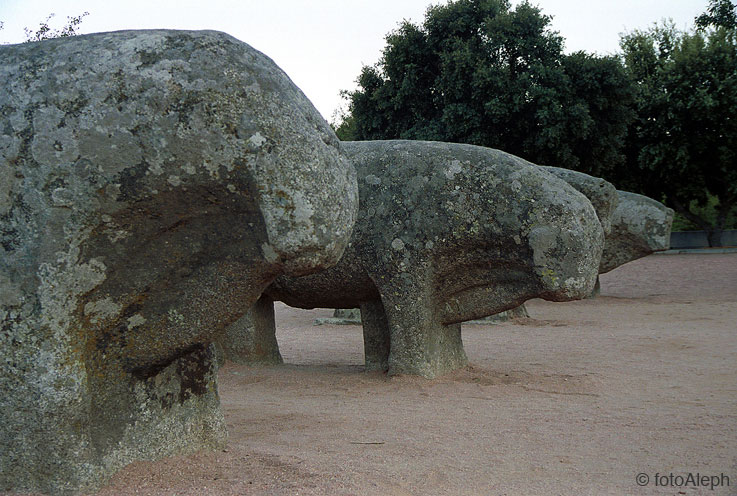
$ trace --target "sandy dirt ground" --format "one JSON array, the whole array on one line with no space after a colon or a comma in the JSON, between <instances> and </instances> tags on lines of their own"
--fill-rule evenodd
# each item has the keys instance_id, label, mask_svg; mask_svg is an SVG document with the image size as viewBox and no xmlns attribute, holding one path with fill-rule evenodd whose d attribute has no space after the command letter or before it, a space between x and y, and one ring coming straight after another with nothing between
<instances>
[{"instance_id":1,"label":"sandy dirt ground","mask_svg":"<svg viewBox=\"0 0 737 496\"><path fill-rule=\"evenodd\" d=\"M230 434L227 449L149 462L137 462L120 471L99 494L256 495L604 495L737 494L737 253L725 254L654 255L626 265L601 277L602 293L597 299L569 303L527 302L531 318L513 323L464 327L463 338L471 366L435 380L364 373L360 326L313 326L314 317L332 315L330 310L301 311L277 305L277 333L286 366L256 369L227 363L220 373L220 395ZM688 473L720 477L721 488L675 486L687 482Z\"/></svg>"}]
</instances>

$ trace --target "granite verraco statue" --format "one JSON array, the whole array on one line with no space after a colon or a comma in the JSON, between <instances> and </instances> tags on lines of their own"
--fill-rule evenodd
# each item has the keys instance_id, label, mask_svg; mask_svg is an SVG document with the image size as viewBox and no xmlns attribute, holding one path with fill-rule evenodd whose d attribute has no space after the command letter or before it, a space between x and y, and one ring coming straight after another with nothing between
<instances>
[{"instance_id":1,"label":"granite verraco statue","mask_svg":"<svg viewBox=\"0 0 737 496\"><path fill-rule=\"evenodd\" d=\"M500 151L468 145L414 141L375 141L342 143L358 172L360 204L358 220L345 254L335 267L314 275L302 277L280 277L265 291L266 297L300 308L360 308L364 334L366 369L433 377L464 366L468 361L462 346L460 323L514 308L529 298L538 297L556 301L581 299L593 289L603 246L603 229L589 200L565 182L523 160ZM273 320L255 318L253 322L263 343L273 330Z\"/></svg>"},{"instance_id":2,"label":"granite verraco statue","mask_svg":"<svg viewBox=\"0 0 737 496\"><path fill-rule=\"evenodd\" d=\"M158 31L104 33L0 47L0 390L0 490L62 492L92 489L128 462L223 445L226 427L219 407L212 341L231 323L240 318L278 274L303 275L332 266L344 252L357 212L356 174L329 127L305 97L269 58L223 32Z\"/></svg>"}]
</instances>

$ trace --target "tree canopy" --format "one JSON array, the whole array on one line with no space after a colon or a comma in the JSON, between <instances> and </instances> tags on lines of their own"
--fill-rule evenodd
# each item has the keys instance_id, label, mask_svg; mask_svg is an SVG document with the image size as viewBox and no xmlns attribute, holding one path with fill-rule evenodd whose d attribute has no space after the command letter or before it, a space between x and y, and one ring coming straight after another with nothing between
<instances>
[{"instance_id":1,"label":"tree canopy","mask_svg":"<svg viewBox=\"0 0 737 496\"><path fill-rule=\"evenodd\" d=\"M469 143L498 148L538 163L575 169L609 179L620 188L643 193L667 203L688 220L709 232L710 243L719 244L720 233L737 202L737 42L737 11L732 0L711 0L704 14L695 19L696 31L680 32L667 22L644 31L634 31L621 37L621 56L605 57L580 52L563 54L563 39L550 28L550 18L525 1L512 8L508 0L457 0L428 8L423 24L404 22L387 36L382 58L375 66L363 66L356 91L344 92L350 107L336 131L341 139L424 139Z\"/></svg>"},{"instance_id":2,"label":"tree canopy","mask_svg":"<svg viewBox=\"0 0 737 496\"><path fill-rule=\"evenodd\" d=\"M358 79L358 90L348 93L350 113L337 132L344 139L427 139L469 143L502 149L536 162L572 168L597 174L623 163L622 147L628 123L633 117L629 104L632 97L623 68L615 57L600 57L583 53L563 55L563 39L550 28L550 17L525 1L512 8L507 0L458 0L449 4L429 7L422 25L405 22L387 36L382 58L377 65L364 67Z\"/></svg>"},{"instance_id":3,"label":"tree canopy","mask_svg":"<svg viewBox=\"0 0 737 496\"><path fill-rule=\"evenodd\" d=\"M631 188L665 201L685 217L708 232L711 246L718 245L728 215L737 202L737 29L718 26L707 31L681 32L667 23L645 31L635 31L622 38L625 65L636 87L635 108L638 117L631 127L627 143L627 166L619 170L619 183L629 183ZM716 199L716 217L712 223L692 207L706 205L710 196Z\"/></svg>"},{"instance_id":4,"label":"tree canopy","mask_svg":"<svg viewBox=\"0 0 737 496\"><path fill-rule=\"evenodd\" d=\"M737 28L737 10L734 3L730 0L711 0L706 12L696 18L695 23L697 27L702 30L711 27L718 28L720 27L730 29Z\"/></svg>"}]
</instances>

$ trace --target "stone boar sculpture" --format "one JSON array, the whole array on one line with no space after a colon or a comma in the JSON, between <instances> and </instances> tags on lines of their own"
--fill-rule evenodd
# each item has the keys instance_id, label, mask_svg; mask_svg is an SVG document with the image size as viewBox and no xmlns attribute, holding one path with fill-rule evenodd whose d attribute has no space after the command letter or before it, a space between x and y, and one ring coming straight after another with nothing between
<instances>
[{"instance_id":1,"label":"stone boar sculpture","mask_svg":"<svg viewBox=\"0 0 737 496\"><path fill-rule=\"evenodd\" d=\"M612 231L606 238L600 269L601 274L606 273L624 264L651 254L657 251L667 250L670 245L670 234L674 214L673 210L659 202L643 195L618 190L618 203L612 217Z\"/></svg>"},{"instance_id":2,"label":"stone boar sculpture","mask_svg":"<svg viewBox=\"0 0 737 496\"><path fill-rule=\"evenodd\" d=\"M340 260L358 211L355 172L328 125L290 79L266 56L224 33L156 30L106 33L0 47L0 318L3 327L0 336L0 490L62 492L92 489L128 462L222 445L226 433L219 404L211 343L225 327L239 318L279 273L300 276L329 267Z\"/></svg>"},{"instance_id":3,"label":"stone boar sculpture","mask_svg":"<svg viewBox=\"0 0 737 496\"><path fill-rule=\"evenodd\" d=\"M605 237L612 231L611 219L618 201L618 196L616 188L606 180L580 172L551 166L540 166L543 170L564 181L586 196L592 204L602 227ZM255 336L255 327L252 321L246 320L233 326L232 334L240 333L241 338L232 340L240 344L238 352L226 350L226 356L235 362L247 364L256 364L260 363L273 364L281 363L281 357L268 347L249 346L247 352L244 343L253 340ZM466 322L473 323L492 323L505 322L511 319L530 318L524 303L518 307L479 319ZM323 318L317 319L316 323L326 323L339 325L360 324L360 310L356 309L336 309L332 318ZM269 339L270 333L266 333L263 339Z\"/></svg>"},{"instance_id":4,"label":"stone boar sculpture","mask_svg":"<svg viewBox=\"0 0 737 496\"><path fill-rule=\"evenodd\" d=\"M413 141L344 142L342 145L358 171L360 200L359 215L348 248L338 265L321 273L303 277L280 277L264 292L267 297L295 307L360 308L363 325L366 368L433 377L466 365L467 359L461 343L460 323L511 309L533 296L561 302L586 296L594 286L603 243L603 231L590 202L575 189L536 166L503 152L469 145ZM255 318L256 333L273 333L273 323Z\"/></svg>"},{"instance_id":5,"label":"stone boar sculpture","mask_svg":"<svg viewBox=\"0 0 737 496\"><path fill-rule=\"evenodd\" d=\"M602 227L605 237L611 232L611 218L617 205L618 197L616 188L606 180L580 172L566 169L548 166L540 166L543 170L564 181L586 196L592 204ZM479 319L466 322L473 323L497 323L519 318L530 318L524 303L518 307ZM360 323L360 309L336 309L333 318L322 318L317 320L318 323L343 324L355 324ZM281 363L279 359L273 361L274 353L265 354L257 350L254 357L246 356L242 352L229 354L233 360L242 363ZM238 323L233 331L249 336L247 340L253 339L254 325L250 322ZM492 149L489 153L495 153ZM250 334L246 330L251 329Z\"/></svg>"}]
</instances>

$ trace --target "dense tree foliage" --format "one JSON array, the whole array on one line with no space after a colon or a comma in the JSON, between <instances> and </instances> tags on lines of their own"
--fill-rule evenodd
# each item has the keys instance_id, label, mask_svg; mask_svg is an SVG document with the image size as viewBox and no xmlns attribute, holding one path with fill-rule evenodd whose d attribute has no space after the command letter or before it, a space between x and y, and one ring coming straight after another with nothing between
<instances>
[{"instance_id":1,"label":"dense tree foliage","mask_svg":"<svg viewBox=\"0 0 737 496\"><path fill-rule=\"evenodd\" d=\"M343 139L429 139L476 144L502 149L533 161L601 174L623 162L622 145L632 113L629 107L631 92L623 69L617 58L592 56L580 52L565 57L562 37L550 30L550 18L525 1L512 9L507 0L459 0L429 8L422 26L406 22L388 36L382 59L377 65L364 67L358 79L358 89L348 94L350 112L337 131Z\"/></svg>"},{"instance_id":2,"label":"dense tree foliage","mask_svg":"<svg viewBox=\"0 0 737 496\"><path fill-rule=\"evenodd\" d=\"M421 25L405 22L387 36L383 56L377 65L364 67L358 79L358 90L344 93L350 105L336 132L343 139L427 139L470 143L499 148L535 162L577 169L612 180L620 188L638 191L665 202L693 224L709 232L710 243L716 244L737 203L737 12L732 0L711 0L704 14L695 19L697 31L683 33L666 24L622 36L622 57L600 57L581 52L563 55L563 39L550 29L550 18L525 1L512 9L508 0L458 0L429 8Z\"/></svg>"},{"instance_id":3,"label":"dense tree foliage","mask_svg":"<svg viewBox=\"0 0 737 496\"><path fill-rule=\"evenodd\" d=\"M737 28L737 9L734 3L730 0L711 0L706 12L700 16L696 18L695 23L698 28L703 30L710 27L717 28L723 28L732 29Z\"/></svg>"},{"instance_id":4,"label":"dense tree foliage","mask_svg":"<svg viewBox=\"0 0 737 496\"><path fill-rule=\"evenodd\" d=\"M690 221L708 232L711 246L718 246L728 215L737 202L737 29L720 27L689 33L678 32L673 26L665 24L646 31L636 31L623 37L622 42L625 64L635 84L637 118L630 130L627 146L628 165L618 171L620 183L629 183L630 188L665 201ZM710 196L717 199L715 219L707 219L698 209L708 203Z\"/></svg>"}]
</instances>

